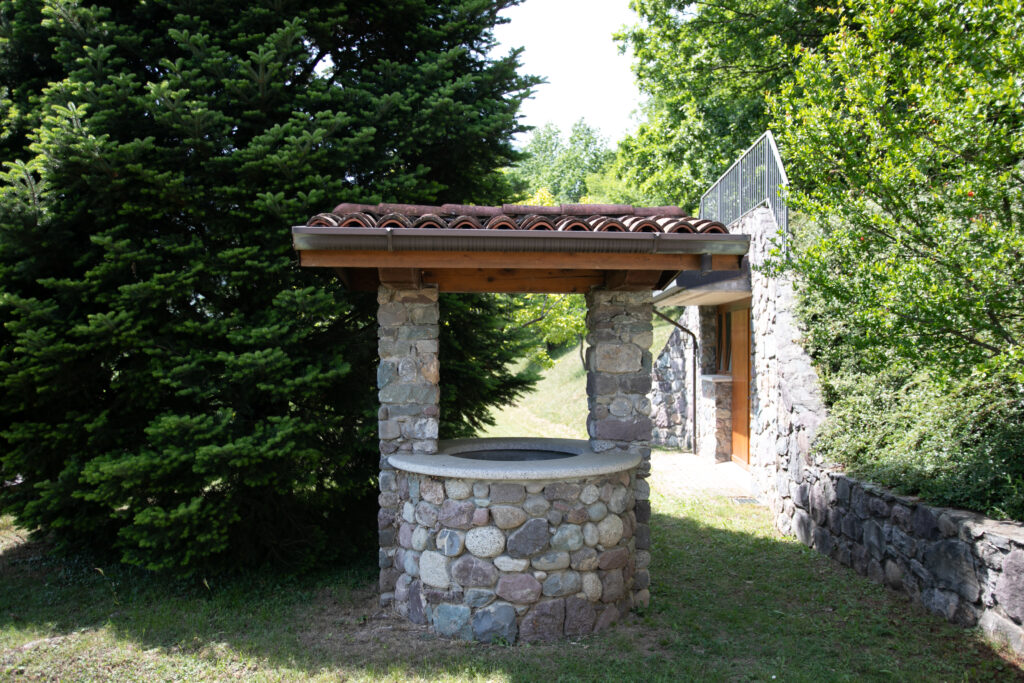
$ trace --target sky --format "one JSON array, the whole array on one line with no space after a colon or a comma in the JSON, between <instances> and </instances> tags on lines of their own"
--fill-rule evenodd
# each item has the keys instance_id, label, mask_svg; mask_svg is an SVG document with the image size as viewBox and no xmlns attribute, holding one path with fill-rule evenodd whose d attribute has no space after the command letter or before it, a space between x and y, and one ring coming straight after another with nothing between
<instances>
[{"instance_id":1,"label":"sky","mask_svg":"<svg viewBox=\"0 0 1024 683\"><path fill-rule=\"evenodd\" d=\"M574 122L582 118L614 144L637 126L631 114L639 107L640 95L633 81L630 55L620 53L611 35L623 26L637 23L636 15L628 8L628 0L527 0L520 5L507 9L500 15L511 19L509 23L496 27L497 54L505 54L514 47L523 47L521 73L546 77L548 82L537 87L533 98L525 101L521 109L524 124L540 127L549 122L556 124L566 135ZM518 139L523 144L529 134Z\"/></svg>"}]
</instances>

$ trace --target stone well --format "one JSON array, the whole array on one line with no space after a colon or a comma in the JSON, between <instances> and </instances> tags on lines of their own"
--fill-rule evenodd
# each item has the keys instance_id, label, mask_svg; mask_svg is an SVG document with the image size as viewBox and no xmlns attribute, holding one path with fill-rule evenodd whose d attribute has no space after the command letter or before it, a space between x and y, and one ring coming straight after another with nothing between
<instances>
[{"instance_id":1,"label":"stone well","mask_svg":"<svg viewBox=\"0 0 1024 683\"><path fill-rule=\"evenodd\" d=\"M547 439L475 439L440 442L438 455L402 455L389 457L395 469L382 477L383 496L396 499L399 512L397 546L389 563L396 574L393 608L417 624L430 623L439 634L483 641L529 642L589 634L614 622L637 602L648 602L648 538L645 525L639 535L635 499L639 454L594 454L586 441ZM493 462L462 459L452 454L468 449L553 449L574 454L561 459L529 462Z\"/></svg>"},{"instance_id":2,"label":"stone well","mask_svg":"<svg viewBox=\"0 0 1024 683\"><path fill-rule=\"evenodd\" d=\"M379 531L381 602L416 623L429 625L438 634L482 641L533 642L588 634L614 623L635 606L649 603L649 491L645 478L649 473L651 337L651 293L595 290L588 295L588 440L485 439L438 441L439 409L438 307L436 290L379 288L379 373L381 458ZM519 449L559 451L567 457L533 461L492 461L459 457L467 450L515 450Z\"/></svg>"}]
</instances>

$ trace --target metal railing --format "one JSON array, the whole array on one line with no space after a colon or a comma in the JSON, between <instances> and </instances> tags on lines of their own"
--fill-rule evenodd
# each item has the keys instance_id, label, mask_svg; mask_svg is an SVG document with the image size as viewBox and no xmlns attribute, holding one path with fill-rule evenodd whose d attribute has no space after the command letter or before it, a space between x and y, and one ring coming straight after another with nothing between
<instances>
[{"instance_id":1,"label":"metal railing","mask_svg":"<svg viewBox=\"0 0 1024 683\"><path fill-rule=\"evenodd\" d=\"M788 184L788 179L774 138L770 130L759 137L701 197L699 218L719 221L727 226L738 220L748 212L765 204L772 210L777 224L785 234L788 230L788 208L781 188Z\"/></svg>"}]
</instances>

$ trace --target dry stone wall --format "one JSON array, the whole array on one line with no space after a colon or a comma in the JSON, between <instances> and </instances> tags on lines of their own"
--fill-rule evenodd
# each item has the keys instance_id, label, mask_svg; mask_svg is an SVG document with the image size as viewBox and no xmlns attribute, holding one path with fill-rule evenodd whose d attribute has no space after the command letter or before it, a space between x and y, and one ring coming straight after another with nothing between
<instances>
[{"instance_id":1,"label":"dry stone wall","mask_svg":"<svg viewBox=\"0 0 1024 683\"><path fill-rule=\"evenodd\" d=\"M903 593L948 620L968 626L980 625L988 634L1011 645L1020 654L1024 648L1024 525L997 521L964 511L934 507L858 480L813 457L811 443L826 413L812 362L800 345L800 333L794 317L794 290L786 278L768 278L757 269L770 251L777 228L769 210L761 209L742 219L738 231L751 235L753 360L751 436L751 471L760 496L776 516L777 528L875 581Z\"/></svg>"},{"instance_id":2,"label":"dry stone wall","mask_svg":"<svg viewBox=\"0 0 1024 683\"><path fill-rule=\"evenodd\" d=\"M759 269L775 244L777 228L770 210L760 209L745 216L730 232L750 235L752 298L751 473L756 494L774 513L776 528L867 577L900 592L952 622L980 628L1024 655L1024 525L992 520L970 512L936 507L858 480L813 456L811 444L826 414L815 370L800 343L792 282L784 278L769 278ZM719 459L729 449L729 431L720 419L729 415L729 385L708 380L698 401L697 453L709 459ZM684 354L682 337L673 334L668 343L676 348L663 352L655 366L672 371L671 392L685 392L673 400L658 394L667 390L664 377L655 374L653 405L686 405L689 383L675 380L678 373L688 380L688 364L675 359ZM714 373L714 307L689 307L680 321L699 337L701 373ZM680 406L684 421L691 418ZM714 424L718 438L710 438Z\"/></svg>"}]
</instances>

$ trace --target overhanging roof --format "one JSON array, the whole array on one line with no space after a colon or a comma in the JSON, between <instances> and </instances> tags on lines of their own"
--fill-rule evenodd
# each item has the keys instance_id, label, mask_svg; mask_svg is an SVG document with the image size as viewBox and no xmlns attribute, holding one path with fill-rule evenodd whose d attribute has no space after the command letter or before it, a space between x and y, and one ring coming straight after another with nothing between
<instances>
[{"instance_id":1,"label":"overhanging roof","mask_svg":"<svg viewBox=\"0 0 1024 683\"><path fill-rule=\"evenodd\" d=\"M654 292L654 304L659 307L680 306L714 306L746 300L751 297L751 279L748 259L744 258L739 270L719 270L708 272L697 272L689 271L681 273L676 279L662 290Z\"/></svg>"},{"instance_id":2,"label":"overhanging roof","mask_svg":"<svg viewBox=\"0 0 1024 683\"><path fill-rule=\"evenodd\" d=\"M342 204L331 213L314 215L306 226L292 227L293 243L303 266L333 268L353 290L374 290L382 283L405 287L431 285L448 292L586 292L596 285L616 289L655 289L667 285L682 270L736 270L748 247L748 236L726 234L723 225L686 216L676 207L635 207L619 205L566 205L555 207L508 205L497 207Z\"/></svg>"}]
</instances>

